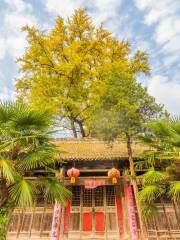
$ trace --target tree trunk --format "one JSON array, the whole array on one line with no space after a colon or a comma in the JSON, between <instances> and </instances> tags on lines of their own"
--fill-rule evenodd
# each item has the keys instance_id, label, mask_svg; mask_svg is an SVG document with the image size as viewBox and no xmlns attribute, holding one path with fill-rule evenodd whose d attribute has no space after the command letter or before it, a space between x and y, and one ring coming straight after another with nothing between
<instances>
[{"instance_id":1,"label":"tree trunk","mask_svg":"<svg viewBox=\"0 0 180 240\"><path fill-rule=\"evenodd\" d=\"M131 178L131 182L133 186L135 199L136 203L137 209L139 220L140 227L141 237L142 240L146 239L146 230L144 224L142 213L142 212L138 197L138 188L136 180L136 176L134 164L132 153L131 140L130 136L128 134L126 135L127 141L127 146L128 156L130 167Z\"/></svg>"},{"instance_id":2,"label":"tree trunk","mask_svg":"<svg viewBox=\"0 0 180 240\"><path fill-rule=\"evenodd\" d=\"M1 207L7 202L8 196L8 190L6 186L6 181L3 179L1 179L0 182L0 207Z\"/></svg>"},{"instance_id":3,"label":"tree trunk","mask_svg":"<svg viewBox=\"0 0 180 240\"><path fill-rule=\"evenodd\" d=\"M77 132L75 127L75 123L73 119L71 118L70 117L71 129L73 133L74 138L77 138Z\"/></svg>"},{"instance_id":4,"label":"tree trunk","mask_svg":"<svg viewBox=\"0 0 180 240\"><path fill-rule=\"evenodd\" d=\"M82 138L86 137L85 136L85 133L83 125L81 121L77 120L76 122L78 123L80 131Z\"/></svg>"}]
</instances>

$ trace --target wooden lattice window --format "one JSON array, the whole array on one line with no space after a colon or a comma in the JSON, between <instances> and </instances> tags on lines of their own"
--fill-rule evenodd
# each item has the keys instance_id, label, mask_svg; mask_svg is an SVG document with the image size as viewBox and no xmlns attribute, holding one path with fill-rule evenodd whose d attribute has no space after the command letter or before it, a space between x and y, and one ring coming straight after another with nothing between
<instances>
[{"instance_id":1,"label":"wooden lattice window","mask_svg":"<svg viewBox=\"0 0 180 240\"><path fill-rule=\"evenodd\" d=\"M115 206L115 190L113 186L106 186L106 205L109 206Z\"/></svg>"},{"instance_id":2,"label":"wooden lattice window","mask_svg":"<svg viewBox=\"0 0 180 240\"><path fill-rule=\"evenodd\" d=\"M80 201L81 191L81 187L79 186L74 186L72 189L72 201L71 205L74 206L80 206Z\"/></svg>"},{"instance_id":3,"label":"wooden lattice window","mask_svg":"<svg viewBox=\"0 0 180 240\"><path fill-rule=\"evenodd\" d=\"M97 187L94 192L95 196L94 195L95 201L95 206L104 206L104 188L102 187Z\"/></svg>"},{"instance_id":4,"label":"wooden lattice window","mask_svg":"<svg viewBox=\"0 0 180 240\"><path fill-rule=\"evenodd\" d=\"M92 203L93 197L92 192L93 194L92 189L85 189L84 187L83 192L83 206L86 207L92 207Z\"/></svg>"}]
</instances>

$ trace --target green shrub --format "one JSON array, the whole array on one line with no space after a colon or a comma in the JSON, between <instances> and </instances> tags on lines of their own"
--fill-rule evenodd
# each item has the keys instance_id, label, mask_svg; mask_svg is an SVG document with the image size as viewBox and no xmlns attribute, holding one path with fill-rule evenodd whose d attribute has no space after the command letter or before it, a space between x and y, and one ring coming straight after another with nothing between
<instances>
[{"instance_id":1,"label":"green shrub","mask_svg":"<svg viewBox=\"0 0 180 240\"><path fill-rule=\"evenodd\" d=\"M10 206L9 202L8 204L7 202L2 208L1 206L0 213L0 240L6 240L7 225L8 221Z\"/></svg>"}]
</instances>

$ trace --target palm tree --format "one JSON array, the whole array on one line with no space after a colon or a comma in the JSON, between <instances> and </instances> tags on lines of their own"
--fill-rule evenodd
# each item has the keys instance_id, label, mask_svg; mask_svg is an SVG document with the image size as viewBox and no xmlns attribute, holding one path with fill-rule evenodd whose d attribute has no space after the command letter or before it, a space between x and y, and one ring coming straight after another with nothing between
<instances>
[{"instance_id":1,"label":"palm tree","mask_svg":"<svg viewBox=\"0 0 180 240\"><path fill-rule=\"evenodd\" d=\"M69 191L64 187L63 183L58 180L58 172L54 168L55 164L59 161L59 149L50 141L52 132L50 130L53 123L51 116L46 111L36 111L23 104L15 103L11 103L0 103L0 181L1 185L0 187L1 191L0 206L4 206L7 201L12 203L15 206L27 207L35 204L38 194L42 193L46 202L52 203L56 201L64 204L70 195ZM33 181L29 178L36 175L38 169L46 172L39 176L38 174Z\"/></svg>"},{"instance_id":2,"label":"palm tree","mask_svg":"<svg viewBox=\"0 0 180 240\"><path fill-rule=\"evenodd\" d=\"M146 217L153 213L156 210L154 202L159 198L166 194L171 200L175 202L179 201L180 197L180 120L179 116L174 118L169 120L164 120L154 121L148 124L147 129L148 129L146 134L139 137L143 142L149 145L150 149L144 152L144 157L145 161L137 164L139 167L142 163L148 170L142 177L142 190L140 191L139 198L142 203L144 203L144 213Z\"/></svg>"}]
</instances>

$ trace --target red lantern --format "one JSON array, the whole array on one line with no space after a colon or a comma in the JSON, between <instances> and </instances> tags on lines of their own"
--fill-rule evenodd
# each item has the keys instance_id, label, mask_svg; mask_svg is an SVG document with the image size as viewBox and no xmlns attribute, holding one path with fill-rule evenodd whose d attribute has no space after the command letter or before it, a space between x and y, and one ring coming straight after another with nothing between
<instances>
[{"instance_id":1,"label":"red lantern","mask_svg":"<svg viewBox=\"0 0 180 240\"><path fill-rule=\"evenodd\" d=\"M108 173L108 177L112 179L112 183L115 184L117 183L117 178L121 177L120 176L120 171L117 169L113 168L109 170Z\"/></svg>"},{"instance_id":2,"label":"red lantern","mask_svg":"<svg viewBox=\"0 0 180 240\"><path fill-rule=\"evenodd\" d=\"M70 179L71 183L75 183L77 177L78 178L80 174L80 173L79 169L73 168L72 168L68 170L67 173L68 177L72 178L71 179L71 181Z\"/></svg>"}]
</instances>

